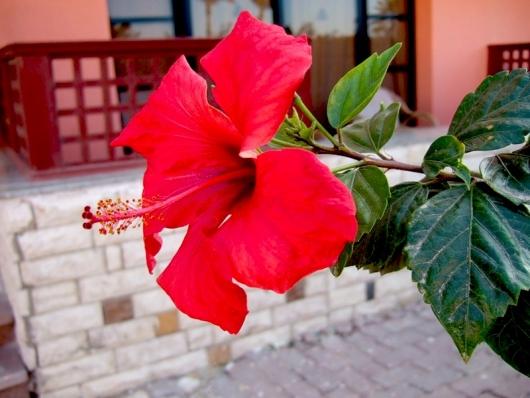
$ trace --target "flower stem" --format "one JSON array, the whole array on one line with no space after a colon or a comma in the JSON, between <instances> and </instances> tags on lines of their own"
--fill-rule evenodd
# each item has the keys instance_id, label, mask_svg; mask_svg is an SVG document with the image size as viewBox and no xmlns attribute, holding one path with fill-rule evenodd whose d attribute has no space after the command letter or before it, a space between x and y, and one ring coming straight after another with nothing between
<instances>
[{"instance_id":1,"label":"flower stem","mask_svg":"<svg viewBox=\"0 0 530 398\"><path fill-rule=\"evenodd\" d=\"M329 131L321 124L307 107L302 100L299 94L295 92L295 99L294 103L299 109L310 121L316 125L316 126L321 132L335 147L339 147L340 145Z\"/></svg>"},{"instance_id":2,"label":"flower stem","mask_svg":"<svg viewBox=\"0 0 530 398\"><path fill-rule=\"evenodd\" d=\"M332 143L333 147L324 146L312 140L300 137L299 139L306 142L311 148L310 150L316 154L328 154L346 157L361 161L338 167L332 170L334 173L365 165L371 165L386 169L394 169L423 174L425 174L421 166L397 161L380 151L375 154L380 157L380 160L352 150L343 143L339 130L337 135L338 140L321 124L303 102L299 94L295 93L294 105L309 119L328 140ZM435 179L456 180L460 180L457 176L450 173L440 172ZM480 178L480 174L472 173L472 177L476 178Z\"/></svg>"},{"instance_id":3,"label":"flower stem","mask_svg":"<svg viewBox=\"0 0 530 398\"><path fill-rule=\"evenodd\" d=\"M281 147L292 147L297 148L301 147L307 149L311 147L308 145L298 145L294 143L282 140L283 139L273 138L272 138L270 142L271 143L275 144Z\"/></svg>"},{"instance_id":4,"label":"flower stem","mask_svg":"<svg viewBox=\"0 0 530 398\"><path fill-rule=\"evenodd\" d=\"M387 155L381 151L377 151L376 154L378 156L382 159L385 160L393 160L393 158L392 157Z\"/></svg>"},{"instance_id":5,"label":"flower stem","mask_svg":"<svg viewBox=\"0 0 530 398\"><path fill-rule=\"evenodd\" d=\"M423 174L425 174L421 166L401 162L394 160L373 158L358 152L353 151L345 146L343 145L337 148L333 148L320 146L313 146L312 151L317 154L327 154L341 156L350 158L360 161L332 169L332 173L336 173L356 167L371 165L389 170L394 169ZM436 177L432 179L432 182L447 181L462 181L454 174L441 171ZM472 178L480 178L480 175L472 172ZM423 179L422 182L430 181L430 179Z\"/></svg>"},{"instance_id":6,"label":"flower stem","mask_svg":"<svg viewBox=\"0 0 530 398\"><path fill-rule=\"evenodd\" d=\"M393 160L377 159L369 157L361 153L355 152L343 145L336 148L314 147L313 150L315 153L336 155L362 161L364 165L372 165L383 168L390 169L396 169L424 174L424 173L420 165L414 165Z\"/></svg>"},{"instance_id":7,"label":"flower stem","mask_svg":"<svg viewBox=\"0 0 530 398\"><path fill-rule=\"evenodd\" d=\"M361 166L365 164L363 161L358 161L360 162L356 162L350 163L333 168L331 171L335 174Z\"/></svg>"}]
</instances>

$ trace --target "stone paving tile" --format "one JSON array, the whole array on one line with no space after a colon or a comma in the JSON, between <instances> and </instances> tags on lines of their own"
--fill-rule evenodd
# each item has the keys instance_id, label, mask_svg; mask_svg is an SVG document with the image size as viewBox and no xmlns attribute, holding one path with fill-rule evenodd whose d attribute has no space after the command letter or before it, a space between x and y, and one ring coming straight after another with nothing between
<instances>
[{"instance_id":1,"label":"stone paving tile","mask_svg":"<svg viewBox=\"0 0 530 398\"><path fill-rule=\"evenodd\" d=\"M484 345L478 347L470 362L466 364L462 361L450 338L437 322L429 307L418 302L403 309L384 314L367 316L302 336L287 347L276 349L268 348L248 354L222 368L197 372L190 376L201 381L199 387L189 394L179 389L179 380L175 378L151 382L121 397L163 398L170 397L205 398L245 398L249 397L278 398L412 398L419 397L442 398L530 398L530 380L505 364Z\"/></svg>"},{"instance_id":2,"label":"stone paving tile","mask_svg":"<svg viewBox=\"0 0 530 398\"><path fill-rule=\"evenodd\" d=\"M337 355L337 353L329 350L324 347L320 346L315 346L308 349L304 354L306 356L312 359L316 362L318 362L321 366L333 371L336 371L342 369L347 366L351 363L351 359L344 356Z\"/></svg>"},{"instance_id":3,"label":"stone paving tile","mask_svg":"<svg viewBox=\"0 0 530 398\"><path fill-rule=\"evenodd\" d=\"M150 398L150 396L146 391L142 390L136 390L136 391L123 395L123 397L132 398Z\"/></svg>"},{"instance_id":4,"label":"stone paving tile","mask_svg":"<svg viewBox=\"0 0 530 398\"><path fill-rule=\"evenodd\" d=\"M343 383L334 376L336 372L322 366L315 365L307 368L304 372L299 374L305 381L311 385L316 388L324 394L328 393L332 391L338 387Z\"/></svg>"},{"instance_id":5,"label":"stone paving tile","mask_svg":"<svg viewBox=\"0 0 530 398\"><path fill-rule=\"evenodd\" d=\"M265 373L257 366L255 361L251 361L243 366L235 366L227 373L239 387L240 391L248 392L259 397L288 397L289 395L281 386L267 378Z\"/></svg>"},{"instance_id":6,"label":"stone paving tile","mask_svg":"<svg viewBox=\"0 0 530 398\"><path fill-rule=\"evenodd\" d=\"M479 396L481 393L486 392L496 395L497 397L516 398L525 398L530 396L530 380L516 372L502 363L499 363L498 366L489 366L486 370L461 379L453 383L451 387L455 390L466 394L471 397Z\"/></svg>"},{"instance_id":7,"label":"stone paving tile","mask_svg":"<svg viewBox=\"0 0 530 398\"><path fill-rule=\"evenodd\" d=\"M292 397L317 398L321 398L323 396L319 390L314 387L301 379L297 382L286 387L287 391L291 394Z\"/></svg>"},{"instance_id":8,"label":"stone paving tile","mask_svg":"<svg viewBox=\"0 0 530 398\"><path fill-rule=\"evenodd\" d=\"M249 396L247 392L234 382L235 381L223 373L211 379L204 388L194 393L191 397L194 398L224 398L228 397L233 398L244 398Z\"/></svg>"},{"instance_id":9,"label":"stone paving tile","mask_svg":"<svg viewBox=\"0 0 530 398\"><path fill-rule=\"evenodd\" d=\"M383 355L387 352L393 351L393 348L387 345L383 341L379 341L372 337L368 335L359 333L356 333L346 338L347 341L351 343L360 350L372 356L378 356L378 354L383 354Z\"/></svg>"},{"instance_id":10,"label":"stone paving tile","mask_svg":"<svg viewBox=\"0 0 530 398\"><path fill-rule=\"evenodd\" d=\"M463 374L455 369L448 367L441 367L434 371L426 373L420 378L412 380L411 383L417 387L423 390L427 393L431 393L436 391L436 390L454 382L462 378Z\"/></svg>"},{"instance_id":11,"label":"stone paving tile","mask_svg":"<svg viewBox=\"0 0 530 398\"><path fill-rule=\"evenodd\" d=\"M335 334L326 334L321 336L319 341L319 345L331 351L341 354L349 354L345 349L350 345L345 339L345 337L350 335L354 332L347 334L343 335Z\"/></svg>"},{"instance_id":12,"label":"stone paving tile","mask_svg":"<svg viewBox=\"0 0 530 398\"><path fill-rule=\"evenodd\" d=\"M404 333L394 333L387 336L384 340L384 344L396 349L404 346L405 345L414 344L427 338L424 335L420 330L414 329L409 329Z\"/></svg>"},{"instance_id":13,"label":"stone paving tile","mask_svg":"<svg viewBox=\"0 0 530 398\"><path fill-rule=\"evenodd\" d=\"M269 355L256 359L257 373L261 372L267 379L283 387L296 383L300 380L300 378L297 373L292 371L288 365L278 360L278 354L273 350Z\"/></svg>"},{"instance_id":14,"label":"stone paving tile","mask_svg":"<svg viewBox=\"0 0 530 398\"><path fill-rule=\"evenodd\" d=\"M466 365L457 353L450 350L446 347L433 347L421 356L412 359L411 362L417 366L426 370L433 372L442 367L453 367L458 370L462 367L466 368Z\"/></svg>"},{"instance_id":15,"label":"stone paving tile","mask_svg":"<svg viewBox=\"0 0 530 398\"><path fill-rule=\"evenodd\" d=\"M169 378L150 382L145 388L150 398L173 398L184 397L185 393L181 391L177 385L178 379L173 378Z\"/></svg>"},{"instance_id":16,"label":"stone paving tile","mask_svg":"<svg viewBox=\"0 0 530 398\"><path fill-rule=\"evenodd\" d=\"M424 397L425 393L421 390L417 388L406 383L404 383L389 389L383 389L370 391L366 396L368 398L417 398ZM454 396L451 398L455 398Z\"/></svg>"},{"instance_id":17,"label":"stone paving tile","mask_svg":"<svg viewBox=\"0 0 530 398\"><path fill-rule=\"evenodd\" d=\"M349 390L358 395L361 396L365 395L372 390L377 387L376 383L368 377L358 372L354 369L350 368L346 368L337 374L338 379L347 386Z\"/></svg>"},{"instance_id":18,"label":"stone paving tile","mask_svg":"<svg viewBox=\"0 0 530 398\"><path fill-rule=\"evenodd\" d=\"M425 397L434 398L464 398L468 397L460 392L455 391L455 390L448 386L444 386L444 387L438 389L434 392L430 394L426 395L422 395Z\"/></svg>"},{"instance_id":19,"label":"stone paving tile","mask_svg":"<svg viewBox=\"0 0 530 398\"><path fill-rule=\"evenodd\" d=\"M422 387L422 380L429 376L427 372L418 368L408 364L404 364L390 369L384 372L371 375L371 379L388 390L392 390L392 389L413 383L418 387Z\"/></svg>"},{"instance_id":20,"label":"stone paving tile","mask_svg":"<svg viewBox=\"0 0 530 398\"><path fill-rule=\"evenodd\" d=\"M360 398L360 396L354 393L350 390L344 385L340 386L324 396L327 398L346 398L344 397L353 398Z\"/></svg>"},{"instance_id":21,"label":"stone paving tile","mask_svg":"<svg viewBox=\"0 0 530 398\"><path fill-rule=\"evenodd\" d=\"M402 345L399 349L391 351L390 350L386 351L380 352L373 356L375 360L382 364L388 368L394 368L406 363L410 362L415 359L424 355L423 351L413 345Z\"/></svg>"},{"instance_id":22,"label":"stone paving tile","mask_svg":"<svg viewBox=\"0 0 530 398\"><path fill-rule=\"evenodd\" d=\"M346 369L351 369L351 373L358 375L365 378L370 375L381 372L386 370L387 368L381 364L377 362L369 355L359 350L355 346L350 346L347 351L342 354L337 353L337 356L341 358L341 361L344 357L348 358L349 362L344 368L340 370L341 374ZM337 374L340 372L334 372Z\"/></svg>"}]
</instances>

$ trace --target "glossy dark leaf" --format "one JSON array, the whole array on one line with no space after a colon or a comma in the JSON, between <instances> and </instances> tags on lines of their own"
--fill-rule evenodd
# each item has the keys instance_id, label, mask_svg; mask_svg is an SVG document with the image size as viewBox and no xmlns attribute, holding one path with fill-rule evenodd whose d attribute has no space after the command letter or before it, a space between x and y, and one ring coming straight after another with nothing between
<instances>
[{"instance_id":1,"label":"glossy dark leaf","mask_svg":"<svg viewBox=\"0 0 530 398\"><path fill-rule=\"evenodd\" d=\"M376 167L372 166L366 166L356 169L352 169L338 175L338 177L352 192L357 207L358 233L356 239L357 241L365 234L369 232L384 213L390 196L390 191L386 177L382 171ZM330 269L333 275L337 277L342 273L344 267L348 266L353 250L353 242L346 245L337 261Z\"/></svg>"},{"instance_id":2,"label":"glossy dark leaf","mask_svg":"<svg viewBox=\"0 0 530 398\"><path fill-rule=\"evenodd\" d=\"M522 143L526 134L530 133L530 78L526 69L517 69L509 73L505 70L485 79L474 93L468 94L460 104L454 116L449 129L449 134L453 135L466 145L466 152L481 150L491 150L501 148L511 144Z\"/></svg>"},{"instance_id":3,"label":"glossy dark leaf","mask_svg":"<svg viewBox=\"0 0 530 398\"><path fill-rule=\"evenodd\" d=\"M374 53L368 58L345 74L336 84L333 88L328 99L327 110L327 114L329 122L333 127L338 128L344 126L363 110L373 97L381 85L387 70L393 59L401 47L401 43L397 43L379 55Z\"/></svg>"},{"instance_id":4,"label":"glossy dark leaf","mask_svg":"<svg viewBox=\"0 0 530 398\"><path fill-rule=\"evenodd\" d=\"M375 225L370 233L365 235L354 246L350 257L349 264L375 272L387 273L402 268L404 264L403 251L406 241L406 227L414 211L428 200L429 189L421 183L413 182L397 185L391 188L391 194L386 211L383 216Z\"/></svg>"},{"instance_id":5,"label":"glossy dark leaf","mask_svg":"<svg viewBox=\"0 0 530 398\"><path fill-rule=\"evenodd\" d=\"M522 291L517 304L518 305L509 307L504 317L497 319L492 327L486 337L486 341L490 347L510 365L520 372L530 377L530 291Z\"/></svg>"},{"instance_id":6,"label":"glossy dark leaf","mask_svg":"<svg viewBox=\"0 0 530 398\"><path fill-rule=\"evenodd\" d=\"M512 153L500 154L483 160L480 165L480 169L482 176L490 187L517 205L524 204L530 205L530 147L526 147Z\"/></svg>"},{"instance_id":7,"label":"glossy dark leaf","mask_svg":"<svg viewBox=\"0 0 530 398\"><path fill-rule=\"evenodd\" d=\"M330 270L333 276L338 277L340 276L346 266L348 266L348 263L351 256L352 255L353 245L352 243L347 243L349 244L346 244L337 261L331 268L330 266Z\"/></svg>"},{"instance_id":8,"label":"glossy dark leaf","mask_svg":"<svg viewBox=\"0 0 530 398\"><path fill-rule=\"evenodd\" d=\"M470 173L466 166L461 163L465 152L465 146L453 136L448 136L446 135L438 138L432 143L424 157L422 167L427 177L432 178L445 168L448 167L452 168L456 175L460 178L469 186L471 179Z\"/></svg>"},{"instance_id":9,"label":"glossy dark leaf","mask_svg":"<svg viewBox=\"0 0 530 398\"><path fill-rule=\"evenodd\" d=\"M509 305L516 303L521 290L530 289L530 218L526 212L510 203L483 184L472 185L470 190L460 184L434 196L415 212L409 227L407 247L408 265L412 271L413 280L417 282L426 302L430 303L437 317L453 339L463 358L468 360L477 344L481 342L497 318L504 315Z\"/></svg>"},{"instance_id":10,"label":"glossy dark leaf","mask_svg":"<svg viewBox=\"0 0 530 398\"><path fill-rule=\"evenodd\" d=\"M365 166L354 169L352 169L338 175L338 178L351 190L356 206L357 212L356 216L358 223L358 229L357 240L363 235L371 230L375 223L383 214L386 208L390 192L386 176L380 169L374 166Z\"/></svg>"},{"instance_id":11,"label":"glossy dark leaf","mask_svg":"<svg viewBox=\"0 0 530 398\"><path fill-rule=\"evenodd\" d=\"M350 124L341 129L341 133L343 137L344 144L355 151L363 152L376 153L390 140L395 130L399 114L400 103L394 103L386 107L382 107L372 118Z\"/></svg>"}]
</instances>

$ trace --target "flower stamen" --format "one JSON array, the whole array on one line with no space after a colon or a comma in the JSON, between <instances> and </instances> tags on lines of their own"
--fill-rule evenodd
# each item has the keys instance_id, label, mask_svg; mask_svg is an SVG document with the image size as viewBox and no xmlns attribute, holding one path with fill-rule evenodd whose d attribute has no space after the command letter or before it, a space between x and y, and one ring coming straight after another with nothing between
<instances>
[{"instance_id":1,"label":"flower stamen","mask_svg":"<svg viewBox=\"0 0 530 398\"><path fill-rule=\"evenodd\" d=\"M237 180L253 176L254 172L253 170L245 168L213 177L182 192L163 199L142 200L138 199L122 200L121 198L100 200L97 204L97 209L93 213L90 206L85 206L81 217L84 219L83 228L87 229L91 229L94 224L100 224L99 233L104 235L109 234L119 234L131 227L133 228L159 217L154 215L153 213L175 203L196 192L220 183L230 181Z\"/></svg>"}]
</instances>

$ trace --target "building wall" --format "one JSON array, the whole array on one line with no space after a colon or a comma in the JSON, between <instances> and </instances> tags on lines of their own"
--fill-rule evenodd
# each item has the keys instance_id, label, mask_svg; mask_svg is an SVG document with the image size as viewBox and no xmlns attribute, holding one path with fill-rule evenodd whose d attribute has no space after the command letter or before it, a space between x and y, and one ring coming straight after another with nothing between
<instances>
[{"instance_id":1,"label":"building wall","mask_svg":"<svg viewBox=\"0 0 530 398\"><path fill-rule=\"evenodd\" d=\"M110 38L110 31L107 1L103 0L1 0L0 5L0 48L10 43L21 42L98 40Z\"/></svg>"},{"instance_id":2,"label":"building wall","mask_svg":"<svg viewBox=\"0 0 530 398\"><path fill-rule=\"evenodd\" d=\"M418 110L432 112L442 124L449 123L453 114L464 95L474 90L487 74L487 46L491 44L530 42L530 27L529 22L530 0L417 0L416 5L417 9L416 22L417 30Z\"/></svg>"},{"instance_id":3,"label":"building wall","mask_svg":"<svg viewBox=\"0 0 530 398\"><path fill-rule=\"evenodd\" d=\"M416 2L418 110L431 112L443 123L448 123L461 98L467 93L473 90L486 75L487 61L487 45L530 41L530 28L527 21L530 10L530 0L422 0ZM0 47L13 42L41 41L88 40L109 39L110 33L107 0L1 0L0 5Z\"/></svg>"}]
</instances>

